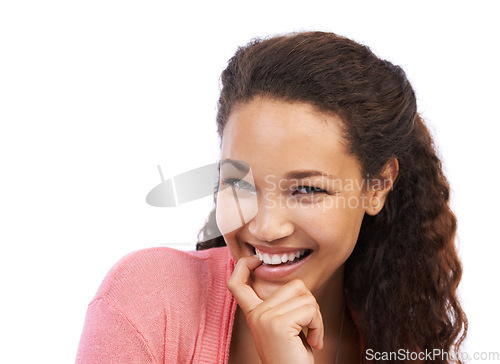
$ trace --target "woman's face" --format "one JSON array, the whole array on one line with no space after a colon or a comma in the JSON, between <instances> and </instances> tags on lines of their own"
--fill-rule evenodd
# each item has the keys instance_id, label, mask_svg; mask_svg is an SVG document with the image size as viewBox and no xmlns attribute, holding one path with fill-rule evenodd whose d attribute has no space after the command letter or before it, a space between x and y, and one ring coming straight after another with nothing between
<instances>
[{"instance_id":1,"label":"woman's face","mask_svg":"<svg viewBox=\"0 0 500 364\"><path fill-rule=\"evenodd\" d=\"M342 282L344 263L351 253L356 243L362 220L371 196L363 179L359 162L346 151L344 139L341 132L341 123L338 117L317 111L312 105L305 103L289 103L260 98L256 98L235 108L228 119L222 140L221 161L221 186L217 203L217 223L235 260L248 255L260 254L267 264L263 264L251 273L250 283L258 295L264 299L281 286L292 279L300 278L313 294L320 294L335 282ZM246 165L248 173L241 171Z\"/></svg>"}]
</instances>

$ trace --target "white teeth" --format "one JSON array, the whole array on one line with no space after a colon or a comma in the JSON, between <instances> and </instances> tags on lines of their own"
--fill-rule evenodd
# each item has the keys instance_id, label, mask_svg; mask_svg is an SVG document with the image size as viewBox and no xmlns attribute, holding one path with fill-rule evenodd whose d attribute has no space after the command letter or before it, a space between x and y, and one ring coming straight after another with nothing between
<instances>
[{"instance_id":1,"label":"white teeth","mask_svg":"<svg viewBox=\"0 0 500 364\"><path fill-rule=\"evenodd\" d=\"M274 254L264 253L259 250L255 248L256 255L263 263L271 265L278 265L289 261L291 262L305 254L306 250L304 249L294 252L278 254Z\"/></svg>"},{"instance_id":2,"label":"white teeth","mask_svg":"<svg viewBox=\"0 0 500 364\"><path fill-rule=\"evenodd\" d=\"M275 254L271 254L271 264L276 265L274 264L279 264L281 263L281 259L279 255Z\"/></svg>"}]
</instances>

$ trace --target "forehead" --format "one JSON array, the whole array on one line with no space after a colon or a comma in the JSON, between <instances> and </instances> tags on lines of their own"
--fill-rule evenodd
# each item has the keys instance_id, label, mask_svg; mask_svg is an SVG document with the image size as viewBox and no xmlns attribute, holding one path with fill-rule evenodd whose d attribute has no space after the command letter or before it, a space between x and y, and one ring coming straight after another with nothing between
<instances>
[{"instance_id":1,"label":"forehead","mask_svg":"<svg viewBox=\"0 0 500 364\"><path fill-rule=\"evenodd\" d=\"M340 169L345 164L353 163L354 158L346 153L346 142L342 130L342 121L337 116L320 112L312 105L305 103L292 103L258 98L246 103L242 104L233 110L224 129L221 154L223 159L238 159L248 162L255 174L257 168L272 173L284 172L291 169L303 168Z\"/></svg>"}]
</instances>

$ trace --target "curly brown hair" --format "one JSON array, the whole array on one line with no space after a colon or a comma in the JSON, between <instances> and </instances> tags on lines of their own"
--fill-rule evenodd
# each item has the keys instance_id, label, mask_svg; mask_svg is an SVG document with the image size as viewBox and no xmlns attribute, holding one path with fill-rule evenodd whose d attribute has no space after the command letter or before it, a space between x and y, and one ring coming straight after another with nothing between
<instances>
[{"instance_id":1,"label":"curly brown hair","mask_svg":"<svg viewBox=\"0 0 500 364\"><path fill-rule=\"evenodd\" d=\"M462 275L462 268L455 246L456 218L449 206L450 189L428 129L419 115L414 90L400 67L379 58L367 47L333 33L317 32L303 32L263 39L256 39L238 49L221 75L222 87L218 107L217 123L220 139L229 116L236 104L245 103L258 96L292 102L307 102L314 105L320 110L338 115L343 121L351 154L357 157L367 178L380 177L384 165L396 155L399 165L399 174L381 212L374 216L365 215L354 251L345 264L344 290L348 306L355 317L363 346L377 352L396 352L400 349L415 351L430 351L438 349L447 354L432 361L438 363L452 362L467 332L467 319L457 298L456 290ZM222 236L202 242L204 236L218 234L214 208L200 232L197 250L226 245Z\"/></svg>"}]
</instances>

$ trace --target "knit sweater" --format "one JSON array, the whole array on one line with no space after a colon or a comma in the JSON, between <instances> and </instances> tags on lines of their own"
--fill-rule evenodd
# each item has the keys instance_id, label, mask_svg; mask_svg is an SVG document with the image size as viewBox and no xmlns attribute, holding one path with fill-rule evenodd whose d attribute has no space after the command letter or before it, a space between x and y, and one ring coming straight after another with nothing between
<instances>
[{"instance_id":1,"label":"knit sweater","mask_svg":"<svg viewBox=\"0 0 500 364\"><path fill-rule=\"evenodd\" d=\"M93 300L89 303L82 334L75 363L139 363L227 363L236 306L236 302L227 288L226 284L234 269L235 263L227 247L215 248L202 251L184 252L165 247L159 247L132 252L117 262L105 278Z\"/></svg>"}]
</instances>

